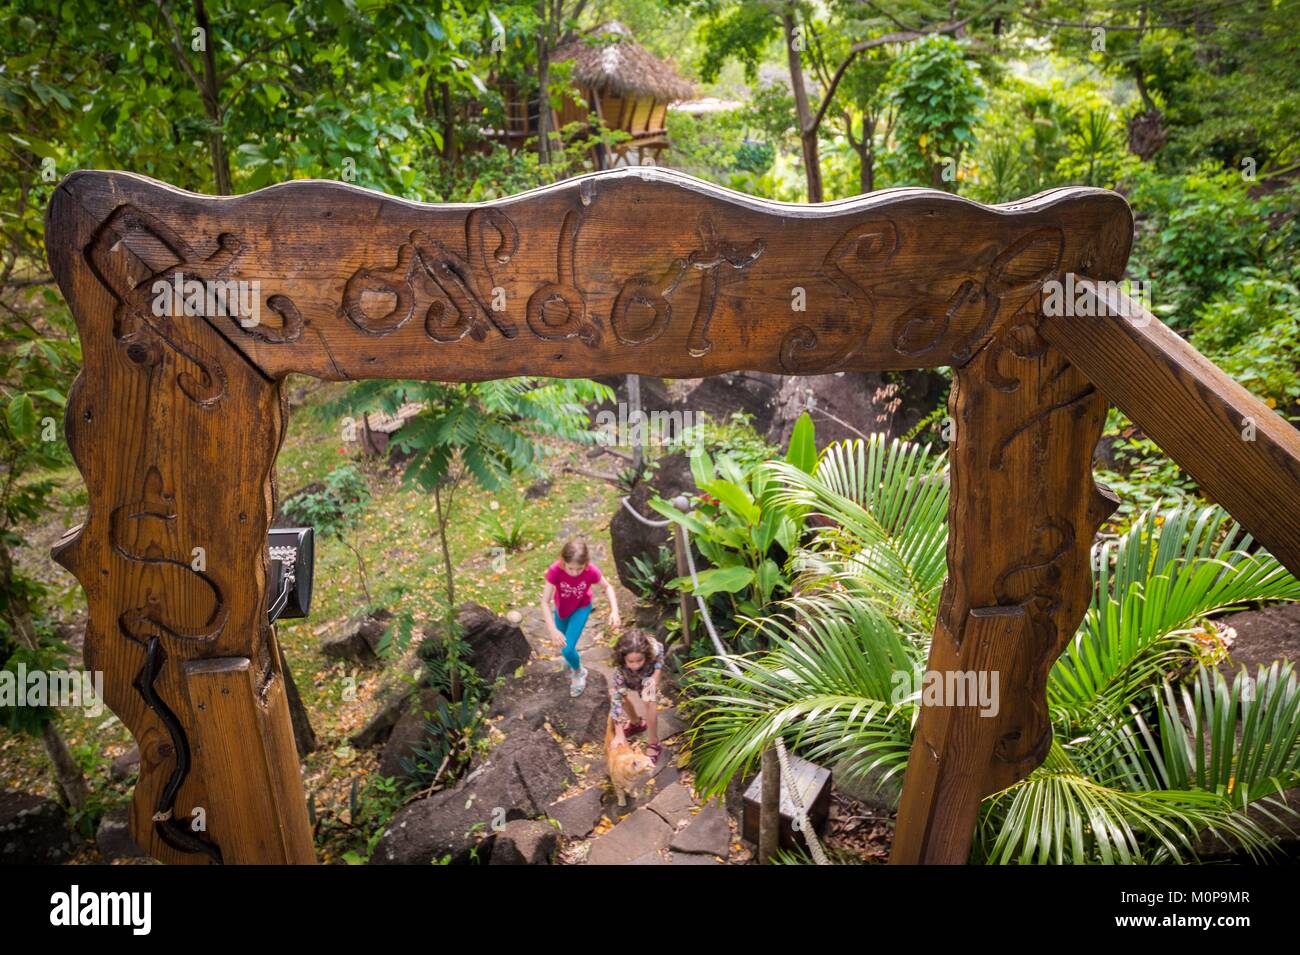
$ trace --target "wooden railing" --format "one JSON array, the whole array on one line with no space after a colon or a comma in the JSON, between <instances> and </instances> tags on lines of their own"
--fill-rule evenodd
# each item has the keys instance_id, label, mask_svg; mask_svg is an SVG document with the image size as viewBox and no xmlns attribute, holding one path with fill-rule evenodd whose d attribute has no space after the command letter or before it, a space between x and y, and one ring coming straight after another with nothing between
<instances>
[{"instance_id":1,"label":"wooden railing","mask_svg":"<svg viewBox=\"0 0 1300 955\"><path fill-rule=\"evenodd\" d=\"M1104 287L1124 274L1133 222L1123 197L1097 189L1057 189L1009 206L987 207L930 189L900 189L812 207L762 201L654 169L596 174L486 205L426 206L331 182L292 182L236 198L201 197L123 172L78 172L61 183L48 209L47 244L53 270L79 325L85 363L67 404L67 438L90 491L86 522L54 551L87 594L86 666L103 671L106 700L141 744L131 831L146 850L167 862L313 862L314 855L274 634L266 615L266 535L273 508L273 466L286 426L281 381L291 371L337 381L376 377L465 381L528 374L570 377L627 373L692 378L745 368L790 374L953 366L949 569L929 669L999 670L1005 698L996 717L981 718L974 708L924 707L909 764L893 859L899 862L963 862L981 798L1022 778L1043 759L1052 738L1045 703L1046 674L1083 617L1091 589L1089 544L1116 501L1092 482L1091 461L1110 399L1127 413L1293 571L1300 571L1300 435L1144 311L1126 317ZM1091 318L1045 315L1045 285L1069 279L1102 307ZM218 315L218 295L235 291L249 307ZM188 824L201 808L207 831Z\"/></svg>"}]
</instances>

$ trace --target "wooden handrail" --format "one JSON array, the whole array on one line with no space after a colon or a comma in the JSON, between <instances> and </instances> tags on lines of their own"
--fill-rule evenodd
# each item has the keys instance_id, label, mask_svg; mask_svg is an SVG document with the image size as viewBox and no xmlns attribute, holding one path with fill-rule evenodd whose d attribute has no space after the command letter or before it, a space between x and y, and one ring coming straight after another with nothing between
<instances>
[{"instance_id":1,"label":"wooden handrail","mask_svg":"<svg viewBox=\"0 0 1300 955\"><path fill-rule=\"evenodd\" d=\"M1222 371L1144 307L1112 287L1081 279L1077 284L1076 316L1044 316L1039 332L1058 349L1201 486L1205 493L1220 504L1295 575L1300 572L1300 433L1273 410Z\"/></svg>"}]
</instances>

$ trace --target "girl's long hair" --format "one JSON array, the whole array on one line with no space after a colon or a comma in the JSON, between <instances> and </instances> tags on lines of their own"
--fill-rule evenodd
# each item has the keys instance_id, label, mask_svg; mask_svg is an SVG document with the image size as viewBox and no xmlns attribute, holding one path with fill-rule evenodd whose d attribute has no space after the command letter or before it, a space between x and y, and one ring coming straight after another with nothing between
<instances>
[{"instance_id":1,"label":"girl's long hair","mask_svg":"<svg viewBox=\"0 0 1300 955\"><path fill-rule=\"evenodd\" d=\"M616 664L622 672L625 681L629 688L639 691L643 680L652 673L657 658L651 638L645 631L633 628L627 631L618 641L614 650ZM625 664L626 656L632 653L641 653L645 661L639 671L631 671Z\"/></svg>"}]
</instances>

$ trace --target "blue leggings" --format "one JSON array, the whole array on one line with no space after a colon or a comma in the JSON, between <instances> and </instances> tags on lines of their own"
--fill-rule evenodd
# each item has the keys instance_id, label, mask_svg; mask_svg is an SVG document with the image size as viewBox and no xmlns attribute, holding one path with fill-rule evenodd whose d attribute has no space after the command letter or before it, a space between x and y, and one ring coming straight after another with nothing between
<instances>
[{"instance_id":1,"label":"blue leggings","mask_svg":"<svg viewBox=\"0 0 1300 955\"><path fill-rule=\"evenodd\" d=\"M555 614L555 625L565 636L565 646L563 652L563 656L568 666L576 672L581 666L580 657L576 647L592 609L591 603L576 610L567 618L561 618L557 610Z\"/></svg>"}]
</instances>

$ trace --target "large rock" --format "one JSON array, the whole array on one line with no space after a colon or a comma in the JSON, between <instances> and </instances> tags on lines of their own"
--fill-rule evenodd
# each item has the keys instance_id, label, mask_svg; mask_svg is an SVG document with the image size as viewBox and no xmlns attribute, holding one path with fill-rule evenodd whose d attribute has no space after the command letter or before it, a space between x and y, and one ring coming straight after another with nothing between
<instances>
[{"instance_id":1,"label":"large rock","mask_svg":"<svg viewBox=\"0 0 1300 955\"><path fill-rule=\"evenodd\" d=\"M0 865L14 865L61 864L71 856L73 848L64 809L56 802L45 797L14 790L0 791Z\"/></svg>"},{"instance_id":2,"label":"large rock","mask_svg":"<svg viewBox=\"0 0 1300 955\"><path fill-rule=\"evenodd\" d=\"M690 411L693 421L696 416L702 415L719 422L726 422L734 412L746 414L752 418L752 425L759 434L765 433L772 425L775 398L783 383L783 377L775 374L754 372L734 372L702 378L677 404L681 411Z\"/></svg>"},{"instance_id":3,"label":"large rock","mask_svg":"<svg viewBox=\"0 0 1300 955\"><path fill-rule=\"evenodd\" d=\"M133 745L128 751L114 758L110 765L110 778L116 782L126 782L138 773L141 759L141 755L138 745Z\"/></svg>"},{"instance_id":4,"label":"large rock","mask_svg":"<svg viewBox=\"0 0 1300 955\"><path fill-rule=\"evenodd\" d=\"M646 808L636 810L607 832L593 840L587 860L588 864L603 865L645 864L662 864L662 860L654 861L657 854L669 844L673 834L672 828L657 814Z\"/></svg>"},{"instance_id":5,"label":"large rock","mask_svg":"<svg viewBox=\"0 0 1300 955\"><path fill-rule=\"evenodd\" d=\"M726 813L713 802L703 808L684 829L675 835L671 843L671 848L675 853L698 854L727 858L731 836L731 831Z\"/></svg>"},{"instance_id":6,"label":"large rock","mask_svg":"<svg viewBox=\"0 0 1300 955\"><path fill-rule=\"evenodd\" d=\"M507 823L493 841L490 865L549 865L558 845L558 830L548 822L535 820L515 820Z\"/></svg>"},{"instance_id":7,"label":"large rock","mask_svg":"<svg viewBox=\"0 0 1300 955\"><path fill-rule=\"evenodd\" d=\"M595 827L604 811L604 788L598 786L587 789L578 794L552 804L547 810L547 816L559 823L564 836L580 838L587 836Z\"/></svg>"},{"instance_id":8,"label":"large rock","mask_svg":"<svg viewBox=\"0 0 1300 955\"><path fill-rule=\"evenodd\" d=\"M382 608L367 616L351 618L331 628L322 639L320 651L326 658L366 664L378 663L378 647L392 620L391 612Z\"/></svg>"},{"instance_id":9,"label":"large rock","mask_svg":"<svg viewBox=\"0 0 1300 955\"><path fill-rule=\"evenodd\" d=\"M824 375L786 377L774 400L774 416L765 436L773 445L783 449L787 447L794 424L805 411L809 411L815 424L817 447L822 448L836 441L857 439L862 435L880 432L892 438L905 433L938 403L944 383L935 372L907 373L902 383L881 373L844 372Z\"/></svg>"},{"instance_id":10,"label":"large rock","mask_svg":"<svg viewBox=\"0 0 1300 955\"><path fill-rule=\"evenodd\" d=\"M1230 680L1243 666L1254 677L1260 666L1269 666L1275 660L1288 660L1300 665L1300 603L1277 605L1259 610L1238 612L1227 616L1216 622L1220 626L1233 628L1234 636L1229 652L1230 659L1219 667Z\"/></svg>"},{"instance_id":11,"label":"large rock","mask_svg":"<svg viewBox=\"0 0 1300 955\"><path fill-rule=\"evenodd\" d=\"M402 765L402 760L411 758L417 749L423 746L427 737L426 723L437 710L439 703L444 699L440 693L428 688L424 688L407 698L405 706L389 733L380 759L379 770L382 775L409 781L412 777Z\"/></svg>"},{"instance_id":12,"label":"large rock","mask_svg":"<svg viewBox=\"0 0 1300 955\"><path fill-rule=\"evenodd\" d=\"M580 697L570 697L567 670L560 672L538 666L528 669L520 676L507 681L493 696L489 717L504 717L498 727L508 735L517 732L516 727L538 729L548 722L558 732L580 745L603 742L609 708L608 682L605 676L593 668L589 668L586 689Z\"/></svg>"},{"instance_id":13,"label":"large rock","mask_svg":"<svg viewBox=\"0 0 1300 955\"><path fill-rule=\"evenodd\" d=\"M896 772L886 778L887 770L876 769L864 774L854 772L855 761L845 759L838 762L831 768L835 789L872 808L884 811L896 811L899 806L902 788L902 774Z\"/></svg>"},{"instance_id":14,"label":"large rock","mask_svg":"<svg viewBox=\"0 0 1300 955\"><path fill-rule=\"evenodd\" d=\"M462 632L462 639L472 648L469 662L489 686L499 678L510 676L527 663L531 655L531 648L520 627L480 605L470 603L458 608L457 620Z\"/></svg>"},{"instance_id":15,"label":"large rock","mask_svg":"<svg viewBox=\"0 0 1300 955\"><path fill-rule=\"evenodd\" d=\"M390 738L394 728L405 713L415 692L415 685L410 685L401 690L395 690L382 696L377 710L360 730L349 737L349 741L354 748L364 749L383 744Z\"/></svg>"},{"instance_id":16,"label":"large rock","mask_svg":"<svg viewBox=\"0 0 1300 955\"><path fill-rule=\"evenodd\" d=\"M423 663L417 655L406 655L383 669L379 684L371 700L374 710L371 716L364 726L348 738L352 746L363 749L381 745L387 741L400 718L404 714L423 682Z\"/></svg>"},{"instance_id":17,"label":"large rock","mask_svg":"<svg viewBox=\"0 0 1300 955\"><path fill-rule=\"evenodd\" d=\"M1246 816L1261 828L1275 852L1272 861L1293 861L1300 856L1300 818L1292 813L1300 812L1300 788L1293 788L1271 798L1277 801L1286 801L1284 806L1269 804L1262 799L1246 807ZM1197 855L1204 861L1210 861L1249 864L1253 861L1245 850L1237 843L1209 831L1201 834L1196 844Z\"/></svg>"},{"instance_id":18,"label":"large rock","mask_svg":"<svg viewBox=\"0 0 1300 955\"><path fill-rule=\"evenodd\" d=\"M675 830L691 818L691 811L695 805L690 791L679 782L673 782L656 795L646 807L657 814Z\"/></svg>"},{"instance_id":19,"label":"large rock","mask_svg":"<svg viewBox=\"0 0 1300 955\"><path fill-rule=\"evenodd\" d=\"M452 789L442 791L407 805L392 820L377 844L372 860L374 864L426 864L447 859L454 864L468 863L473 858L484 859L497 832L493 828L511 820L538 817L562 794L569 781L569 769L562 748L543 730L516 733L476 762L468 776Z\"/></svg>"},{"instance_id":20,"label":"large rock","mask_svg":"<svg viewBox=\"0 0 1300 955\"><path fill-rule=\"evenodd\" d=\"M125 808L118 808L109 811L102 817L96 834L96 844L105 861L110 864L119 861L145 860L150 858L136 843L131 834L129 824L129 811Z\"/></svg>"},{"instance_id":21,"label":"large rock","mask_svg":"<svg viewBox=\"0 0 1300 955\"><path fill-rule=\"evenodd\" d=\"M490 800L481 800L471 791L464 791L459 788L439 792L408 804L393 817L372 854L371 863L381 865L425 865L446 860L453 864L466 864L491 849L493 810Z\"/></svg>"},{"instance_id":22,"label":"large rock","mask_svg":"<svg viewBox=\"0 0 1300 955\"><path fill-rule=\"evenodd\" d=\"M672 547L672 529L648 526L635 518L620 503L611 519L610 530L615 570L623 584L631 589L631 562L636 556L653 560L660 546ZM663 456L649 480L638 483L628 495L630 505L637 513L655 521L662 520L661 515L651 509L648 502L657 496L670 500L679 495L692 495L696 490L688 456L681 452Z\"/></svg>"},{"instance_id":23,"label":"large rock","mask_svg":"<svg viewBox=\"0 0 1300 955\"><path fill-rule=\"evenodd\" d=\"M508 818L538 817L563 794L571 781L571 772L563 749L547 731L515 728L508 731L507 738L471 764L468 783L478 779L478 791L495 786L502 796L495 804L506 808Z\"/></svg>"}]
</instances>

